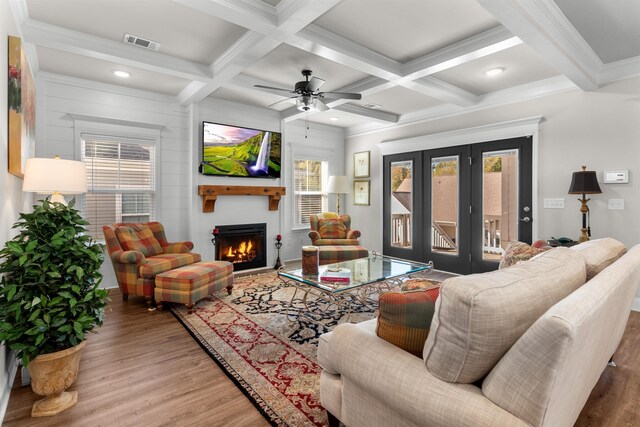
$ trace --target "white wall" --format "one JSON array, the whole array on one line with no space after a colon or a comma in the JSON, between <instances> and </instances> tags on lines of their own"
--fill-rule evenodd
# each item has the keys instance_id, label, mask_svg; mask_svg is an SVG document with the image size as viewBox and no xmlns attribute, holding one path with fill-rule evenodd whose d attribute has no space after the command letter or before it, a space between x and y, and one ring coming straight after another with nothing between
<instances>
[{"instance_id":1,"label":"white wall","mask_svg":"<svg viewBox=\"0 0 640 427\"><path fill-rule=\"evenodd\" d=\"M640 144L640 78L633 78L608 84L593 92L574 91L414 125L392 130L347 138L346 157L351 159L354 152L370 150L372 163L371 194L371 207L349 206L354 226L377 238L367 244L369 248L380 250L382 246L382 159L377 144L382 142L491 124L541 115L545 120L540 124L538 168L539 177L537 198L539 209L533 216L538 225L538 235L533 239L566 236L578 239L581 223L580 205L575 196L567 195L572 173L579 170L581 165L587 165L589 170L597 171L603 194L592 196L590 202L592 238L613 237L630 246L640 243ZM602 184L602 171L610 169L630 169L630 184ZM565 209L542 209L543 198L565 198ZM625 200L625 210L607 210L607 201L612 198L620 198ZM352 163L347 161L347 174L352 174Z\"/></svg>"},{"instance_id":2,"label":"white wall","mask_svg":"<svg viewBox=\"0 0 640 427\"><path fill-rule=\"evenodd\" d=\"M18 220L20 212L30 211L33 199L31 195L22 193L22 180L8 173L7 169L8 161L7 146L8 148L7 109L8 101L6 76L0 86L0 199L2 203L0 210L0 246L4 247L5 242L13 237L16 233L11 227ZM3 343L0 347L0 424L4 417L16 368L15 358L10 356ZM7 41L8 35L18 36L7 1L0 3L0 68L4 73L8 68L8 61L7 54L8 50Z\"/></svg>"},{"instance_id":3,"label":"white wall","mask_svg":"<svg viewBox=\"0 0 640 427\"><path fill-rule=\"evenodd\" d=\"M133 136L157 135L159 145L156 151L159 169L157 191L156 219L163 223L169 241L186 240L189 234L189 191L191 176L191 146L189 142L189 116L186 109L174 103L174 98L158 94L51 74L39 73L38 78L40 92L37 118L39 137L36 146L36 156L41 157L52 157L57 154L64 158L81 160L79 129ZM108 256L102 268L104 287L118 287Z\"/></svg>"},{"instance_id":4,"label":"white wall","mask_svg":"<svg viewBox=\"0 0 640 427\"><path fill-rule=\"evenodd\" d=\"M211 230L216 226L249 223L267 223L267 266L274 266L276 258L275 237L278 233L283 236L281 254L281 261L300 258L300 249L303 244L308 244L307 230L292 230L293 206L291 201L293 197L292 162L294 157L328 158L330 165L329 174L342 173L343 169L344 135L341 129L329 126L312 123L305 139L303 122L283 123L278 112L265 108L256 107L229 101L208 98L192 108L191 129L192 150L192 174L193 184L189 191L192 196L191 232L190 239L194 242L196 251L201 253L204 259L214 259L214 249L211 243ZM254 178L241 178L201 175L196 171L201 159L201 125L203 121L282 132L282 174L280 179ZM268 198L264 196L221 196L217 199L214 212L208 213L202 212L202 200L197 194L197 185L222 185L287 187L287 194L280 202L278 211L268 211Z\"/></svg>"}]
</instances>

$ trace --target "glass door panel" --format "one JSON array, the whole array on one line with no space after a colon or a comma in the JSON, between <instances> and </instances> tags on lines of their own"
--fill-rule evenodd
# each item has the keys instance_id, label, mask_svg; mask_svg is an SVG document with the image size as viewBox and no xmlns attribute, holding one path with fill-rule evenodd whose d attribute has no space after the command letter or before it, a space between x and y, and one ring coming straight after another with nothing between
<instances>
[{"instance_id":1,"label":"glass door panel","mask_svg":"<svg viewBox=\"0 0 640 427\"><path fill-rule=\"evenodd\" d=\"M499 261L507 246L510 242L518 240L518 223L519 183L518 177L519 149L497 151L490 151L482 153L482 185L483 201L482 206L483 260L490 260Z\"/></svg>"},{"instance_id":2,"label":"glass door panel","mask_svg":"<svg viewBox=\"0 0 640 427\"><path fill-rule=\"evenodd\" d=\"M392 247L412 249L413 245L413 183L413 160L401 161L391 162L390 167L390 194L387 195L390 199L390 220L391 228L390 244Z\"/></svg>"},{"instance_id":3,"label":"glass door panel","mask_svg":"<svg viewBox=\"0 0 640 427\"><path fill-rule=\"evenodd\" d=\"M454 255L458 255L459 227L459 220L458 216L459 206L458 190L459 186L459 156L432 158L431 165L431 246L433 252Z\"/></svg>"}]
</instances>

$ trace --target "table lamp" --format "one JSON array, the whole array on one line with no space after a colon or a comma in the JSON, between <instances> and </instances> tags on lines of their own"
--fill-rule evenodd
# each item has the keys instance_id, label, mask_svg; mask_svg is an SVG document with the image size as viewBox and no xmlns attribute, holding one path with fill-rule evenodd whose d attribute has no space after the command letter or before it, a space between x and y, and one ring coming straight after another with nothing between
<instances>
[{"instance_id":1,"label":"table lamp","mask_svg":"<svg viewBox=\"0 0 640 427\"><path fill-rule=\"evenodd\" d=\"M339 216L339 206L340 194L348 194L350 191L350 187L346 176L330 176L328 181L327 192L336 194L336 212Z\"/></svg>"},{"instance_id":2,"label":"table lamp","mask_svg":"<svg viewBox=\"0 0 640 427\"><path fill-rule=\"evenodd\" d=\"M34 192L40 194L52 195L50 199L52 203L59 202L66 206L67 202L64 198L63 194L73 195L87 193L86 167L84 162L69 160L64 160L57 156L54 158L30 158L26 160L23 187L23 192Z\"/></svg>"},{"instance_id":3,"label":"table lamp","mask_svg":"<svg viewBox=\"0 0 640 427\"><path fill-rule=\"evenodd\" d=\"M591 234L590 223L586 220L589 214L589 210L587 203L590 199L586 199L586 194L601 194L602 192L597 179L596 171L587 171L586 166L582 166L582 171L574 172L568 194L582 194L582 198L577 199L581 202L582 224L581 235L578 242L588 241Z\"/></svg>"}]
</instances>

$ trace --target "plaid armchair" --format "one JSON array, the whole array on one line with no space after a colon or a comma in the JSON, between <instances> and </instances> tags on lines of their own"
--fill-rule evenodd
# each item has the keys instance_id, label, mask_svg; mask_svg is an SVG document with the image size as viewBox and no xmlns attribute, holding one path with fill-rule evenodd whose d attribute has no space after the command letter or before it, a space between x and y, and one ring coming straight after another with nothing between
<instances>
[{"instance_id":1,"label":"plaid armchair","mask_svg":"<svg viewBox=\"0 0 640 427\"><path fill-rule=\"evenodd\" d=\"M190 252L193 248L193 243L188 241L183 242L169 243L166 238L163 225L158 222L149 222L147 223L117 223L110 226L103 226L103 230L109 255L113 265L117 281L123 296L123 300L127 302L129 294L143 296L147 299L147 303L151 304L154 293L156 275L176 268L195 263L201 260L200 254Z\"/></svg>"},{"instance_id":2,"label":"plaid armchair","mask_svg":"<svg viewBox=\"0 0 640 427\"><path fill-rule=\"evenodd\" d=\"M324 213L310 215L310 223L311 231L308 233L313 245L317 246L336 245L359 245L358 239L361 235L360 231L350 229L350 225L351 219L349 215L340 215L330 212L322 212Z\"/></svg>"}]
</instances>

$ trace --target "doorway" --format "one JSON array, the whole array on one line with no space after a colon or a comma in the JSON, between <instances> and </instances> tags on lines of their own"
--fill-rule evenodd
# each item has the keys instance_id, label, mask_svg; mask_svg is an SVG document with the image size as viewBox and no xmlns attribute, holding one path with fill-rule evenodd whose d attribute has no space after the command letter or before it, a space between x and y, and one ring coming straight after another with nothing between
<instances>
[{"instance_id":1,"label":"doorway","mask_svg":"<svg viewBox=\"0 0 640 427\"><path fill-rule=\"evenodd\" d=\"M511 139L385 156L385 179L384 234L384 254L422 261L432 260L438 269L465 274L495 270L507 245L513 241L523 241L531 243L532 229L531 205L532 199L532 155L531 136Z\"/></svg>"}]
</instances>

